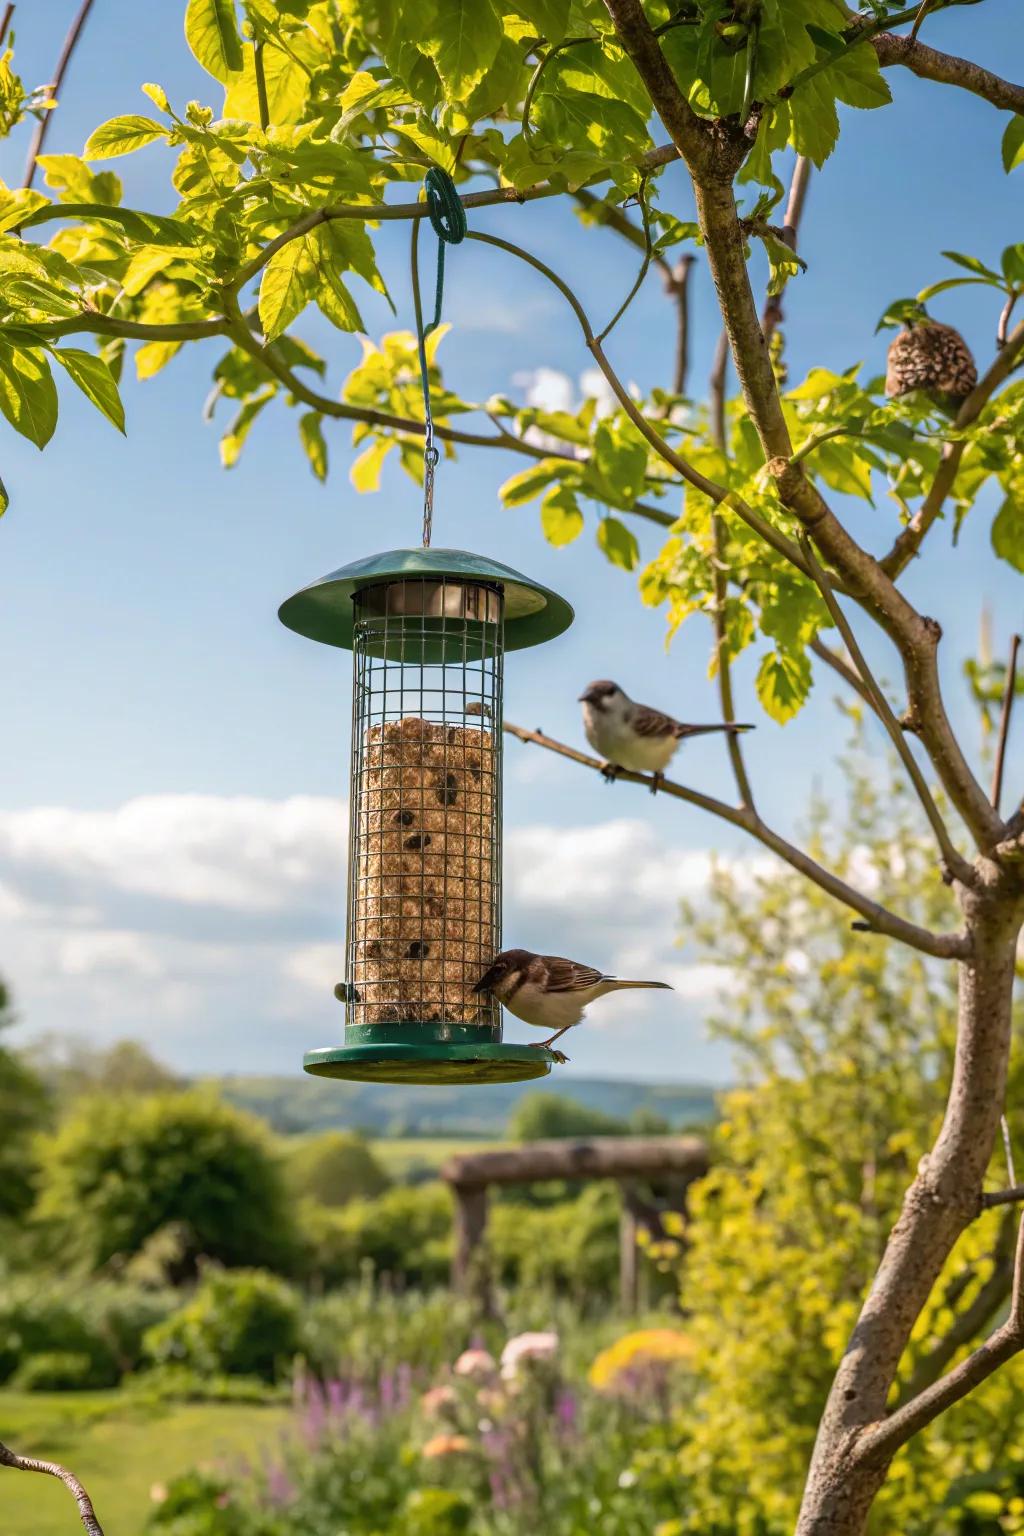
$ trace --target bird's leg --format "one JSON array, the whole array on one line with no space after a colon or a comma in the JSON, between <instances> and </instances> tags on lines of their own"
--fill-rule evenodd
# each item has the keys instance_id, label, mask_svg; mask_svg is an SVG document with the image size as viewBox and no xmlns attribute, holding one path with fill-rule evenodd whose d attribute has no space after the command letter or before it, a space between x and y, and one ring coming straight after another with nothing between
<instances>
[{"instance_id":1,"label":"bird's leg","mask_svg":"<svg viewBox=\"0 0 1024 1536\"><path fill-rule=\"evenodd\" d=\"M541 1049L551 1049L556 1041L570 1029L575 1026L570 1024L562 1027L558 1030L547 1040L543 1042L530 1042ZM562 1053L554 1053L558 1056Z\"/></svg>"},{"instance_id":2,"label":"bird's leg","mask_svg":"<svg viewBox=\"0 0 1024 1536\"><path fill-rule=\"evenodd\" d=\"M655 771L652 775L652 779L650 791L652 795L656 794L664 782L664 777L663 773L659 771Z\"/></svg>"},{"instance_id":3,"label":"bird's leg","mask_svg":"<svg viewBox=\"0 0 1024 1536\"><path fill-rule=\"evenodd\" d=\"M607 760L602 766L600 770L602 776L608 784L614 783L618 776L619 770L617 765Z\"/></svg>"}]
</instances>

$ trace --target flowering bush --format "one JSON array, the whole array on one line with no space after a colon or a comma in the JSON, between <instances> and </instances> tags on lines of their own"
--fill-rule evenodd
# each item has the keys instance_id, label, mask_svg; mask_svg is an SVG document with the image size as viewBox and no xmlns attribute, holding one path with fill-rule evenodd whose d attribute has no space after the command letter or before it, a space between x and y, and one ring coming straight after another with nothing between
<instances>
[{"instance_id":1,"label":"flowering bush","mask_svg":"<svg viewBox=\"0 0 1024 1536\"><path fill-rule=\"evenodd\" d=\"M589 1383L601 1393L634 1401L648 1398L667 1408L671 1401L673 1387L692 1365L694 1346L687 1334L675 1329L659 1328L634 1331L625 1335L596 1356L588 1374Z\"/></svg>"}]
</instances>

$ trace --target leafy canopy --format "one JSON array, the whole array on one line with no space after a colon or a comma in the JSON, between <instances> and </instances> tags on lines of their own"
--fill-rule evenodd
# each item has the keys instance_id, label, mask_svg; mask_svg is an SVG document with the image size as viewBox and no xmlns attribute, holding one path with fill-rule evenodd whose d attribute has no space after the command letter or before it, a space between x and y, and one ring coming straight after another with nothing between
<instances>
[{"instance_id":1,"label":"leafy canopy","mask_svg":"<svg viewBox=\"0 0 1024 1536\"><path fill-rule=\"evenodd\" d=\"M679 178L666 181L649 96L599 0L286 0L187 0L184 39L209 77L208 101L172 102L160 84L143 84L144 108L97 126L80 155L42 155L43 190L0 189L0 410L14 429L42 448L54 434L59 405L53 365L117 430L125 430L119 383L129 342L140 379L152 378L192 339L219 339L208 412L230 407L220 455L229 469L270 406L295 410L300 445L318 479L329 474L329 419L353 421L354 485L373 492L390 454L419 479L422 412L413 335L403 329L369 340L359 306L366 289L391 299L374 244L383 204L412 203L428 166L446 168L462 189L569 196L598 241L639 206L645 271L700 240L696 224L678 215ZM795 533L744 408L731 404L721 432L705 410L649 381L630 396L556 412L518 406L500 394L473 402L444 384L438 366L439 329L428 344L435 415L441 429L529 459L501 488L505 507L538 503L544 536L566 546L592 526L600 551L623 572L638 572L644 601L667 606L670 636L692 613L723 608L725 660L759 639L758 695L770 716L785 722L804 704L812 681L808 644L829 620L813 587L778 550ZM747 124L748 142L738 178L742 230L765 248L776 293L800 267L770 216L781 196L779 157L794 150L821 166L836 144L842 110L883 108L891 97L870 38L904 13L880 0L855 23L829 0L700 0L682 6L651 0L647 9L670 68L696 114ZM959 431L919 402L885 402L878 379L861 380L856 366L839 375L819 367L785 395L784 410L803 467L830 492L871 502L887 494L896 526L909 520L950 440L963 450L951 504L958 525L989 479L1002 487L991 539L996 555L1024 570L1024 487L1019 470L1024 384L1012 384ZM163 151L178 202L171 216L125 207L115 160ZM956 283L989 284L1010 305L1024 289L1024 246L1013 245L996 265L951 252L957 271L920 292L934 298ZM328 382L329 362L298 334L309 310L361 341L362 354L338 388ZM728 491L716 536L707 495L683 484L644 426ZM0 63L0 125L9 131L32 105L5 54ZM1011 117L1002 148L1008 172L1024 159L1024 118ZM646 564L635 529L639 518L667 530L665 546ZM734 509L740 499L776 536L768 545ZM80 332L98 337L96 353L73 344ZM715 570L726 574L727 599L716 597Z\"/></svg>"}]
</instances>

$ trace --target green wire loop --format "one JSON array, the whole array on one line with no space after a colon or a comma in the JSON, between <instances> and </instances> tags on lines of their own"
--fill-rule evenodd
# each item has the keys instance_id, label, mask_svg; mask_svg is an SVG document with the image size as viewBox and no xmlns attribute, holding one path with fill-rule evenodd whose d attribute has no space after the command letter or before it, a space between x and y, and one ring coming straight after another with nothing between
<instances>
[{"instance_id":1,"label":"green wire loop","mask_svg":"<svg viewBox=\"0 0 1024 1536\"><path fill-rule=\"evenodd\" d=\"M429 374L425 345L427 337L440 325L443 298L446 246L460 244L468 234L465 209L451 176L439 167L430 167L426 173L424 187L428 218L438 240L434 314L430 323L424 327L420 304L415 237L413 247L414 279L418 352L425 412L424 480L425 498L423 536L424 548L429 546L431 536L434 472L439 456L434 440L432 415L430 405Z\"/></svg>"}]
</instances>

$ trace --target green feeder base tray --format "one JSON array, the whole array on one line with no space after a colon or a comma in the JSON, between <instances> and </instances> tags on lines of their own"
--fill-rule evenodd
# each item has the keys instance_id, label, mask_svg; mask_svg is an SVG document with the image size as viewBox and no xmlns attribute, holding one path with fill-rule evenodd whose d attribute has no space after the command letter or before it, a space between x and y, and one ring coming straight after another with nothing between
<instances>
[{"instance_id":1,"label":"green feeder base tray","mask_svg":"<svg viewBox=\"0 0 1024 1536\"><path fill-rule=\"evenodd\" d=\"M303 1064L305 1072L322 1077L405 1084L418 1084L507 1083L535 1079L548 1075L557 1057L545 1047L500 1042L490 1037L477 1042L434 1040L401 1042L389 1031L391 1039L367 1040L368 1030L363 1029L361 1042L317 1049L306 1053Z\"/></svg>"}]
</instances>

